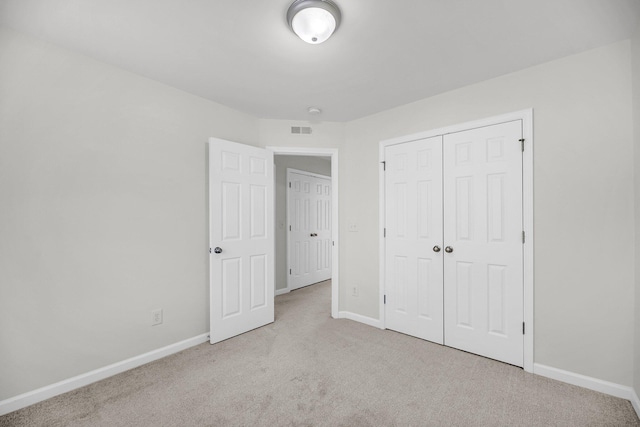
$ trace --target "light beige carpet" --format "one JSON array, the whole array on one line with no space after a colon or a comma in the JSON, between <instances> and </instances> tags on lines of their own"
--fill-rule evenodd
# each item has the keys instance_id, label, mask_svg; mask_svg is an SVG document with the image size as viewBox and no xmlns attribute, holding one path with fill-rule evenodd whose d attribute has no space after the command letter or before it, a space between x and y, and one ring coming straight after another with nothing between
<instances>
[{"instance_id":1,"label":"light beige carpet","mask_svg":"<svg viewBox=\"0 0 640 427\"><path fill-rule=\"evenodd\" d=\"M276 323L215 345L203 344L166 358L1 417L0 426L386 426L639 426L640 422L628 401L526 373L522 369L389 331L383 331L348 320L330 319L330 283L324 282L276 298Z\"/></svg>"}]
</instances>

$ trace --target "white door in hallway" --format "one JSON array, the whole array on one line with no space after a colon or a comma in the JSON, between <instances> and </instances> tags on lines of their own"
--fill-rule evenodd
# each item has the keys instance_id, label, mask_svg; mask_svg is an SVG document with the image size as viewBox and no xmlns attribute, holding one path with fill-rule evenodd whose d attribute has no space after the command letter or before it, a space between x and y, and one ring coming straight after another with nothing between
<instances>
[{"instance_id":1,"label":"white door in hallway","mask_svg":"<svg viewBox=\"0 0 640 427\"><path fill-rule=\"evenodd\" d=\"M331 181L329 177L291 169L287 169L288 195L288 239L289 289L292 290L331 278Z\"/></svg>"},{"instance_id":2,"label":"white door in hallway","mask_svg":"<svg viewBox=\"0 0 640 427\"><path fill-rule=\"evenodd\" d=\"M444 305L445 345L523 367L523 245L522 154L520 140L522 136L522 122L519 120L445 135L443 140L444 162Z\"/></svg>"},{"instance_id":3,"label":"white door in hallway","mask_svg":"<svg viewBox=\"0 0 640 427\"><path fill-rule=\"evenodd\" d=\"M274 321L274 201L273 153L267 150L210 137L209 144L210 279L210 340L212 344L270 323Z\"/></svg>"},{"instance_id":4,"label":"white door in hallway","mask_svg":"<svg viewBox=\"0 0 640 427\"><path fill-rule=\"evenodd\" d=\"M385 279L385 290L386 300L385 311L386 327L407 334L438 343L443 344L443 253L441 249L443 235L442 220L442 136L385 147L385 190L386 206L385 213L386 223L385 256L386 260Z\"/></svg>"}]
</instances>

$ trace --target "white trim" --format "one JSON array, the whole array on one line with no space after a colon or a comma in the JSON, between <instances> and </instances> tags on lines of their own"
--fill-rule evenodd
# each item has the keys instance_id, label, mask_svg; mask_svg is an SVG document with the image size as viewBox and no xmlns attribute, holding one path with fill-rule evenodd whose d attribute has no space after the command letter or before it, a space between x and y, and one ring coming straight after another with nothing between
<instances>
[{"instance_id":1,"label":"white trim","mask_svg":"<svg viewBox=\"0 0 640 427\"><path fill-rule=\"evenodd\" d=\"M634 390L630 387L611 382L606 381L576 373L535 363L533 372L538 375L581 387L628 400L632 400L632 396L635 394Z\"/></svg>"},{"instance_id":2,"label":"white trim","mask_svg":"<svg viewBox=\"0 0 640 427\"><path fill-rule=\"evenodd\" d=\"M489 126L497 124L504 123L516 120L524 120L532 118L533 110L532 108L485 118L444 127L420 132L408 135L393 138L381 141L380 143L386 146L409 142L441 135L445 135L481 127Z\"/></svg>"},{"instance_id":3,"label":"white trim","mask_svg":"<svg viewBox=\"0 0 640 427\"><path fill-rule=\"evenodd\" d=\"M275 296L277 296L285 294L290 292L290 289L288 288L284 288L282 289L276 289L275 292Z\"/></svg>"},{"instance_id":4,"label":"white trim","mask_svg":"<svg viewBox=\"0 0 640 427\"><path fill-rule=\"evenodd\" d=\"M386 198L385 191L385 163L383 163L385 159L385 144L380 143L379 150L379 176L378 180L379 184L379 316L382 329L386 329L385 296L385 278L386 274L385 265L385 242L384 235L386 224L386 215L385 202Z\"/></svg>"},{"instance_id":5,"label":"white trim","mask_svg":"<svg viewBox=\"0 0 640 427\"><path fill-rule=\"evenodd\" d=\"M524 346L523 350L524 362L523 369L528 372L533 372L534 368L534 239L534 184L533 149L534 145L533 124L533 108L515 113L522 120L523 126L523 136L525 140L523 158L523 228L526 236L523 251L523 278L524 282L523 307L523 316L526 327L526 333L524 337Z\"/></svg>"},{"instance_id":6,"label":"white trim","mask_svg":"<svg viewBox=\"0 0 640 427\"><path fill-rule=\"evenodd\" d=\"M331 176L324 175L310 172L293 168L286 168L287 175L287 177L290 172L302 175L318 178L330 180Z\"/></svg>"},{"instance_id":7,"label":"white trim","mask_svg":"<svg viewBox=\"0 0 640 427\"><path fill-rule=\"evenodd\" d=\"M189 339L185 340L124 360L50 385L1 401L0 402L0 416L7 414L53 397L79 388L140 366L203 343L208 342L210 334L206 333Z\"/></svg>"},{"instance_id":8,"label":"white trim","mask_svg":"<svg viewBox=\"0 0 640 427\"><path fill-rule=\"evenodd\" d=\"M632 389L631 392L632 393L630 399L629 399L637 414L640 419L640 399L637 394L636 390Z\"/></svg>"},{"instance_id":9,"label":"white trim","mask_svg":"<svg viewBox=\"0 0 640 427\"><path fill-rule=\"evenodd\" d=\"M332 206L332 239L334 244L332 252L332 285L331 316L334 318L339 318L339 246L339 231L340 227L339 218L339 160L338 158L339 150L335 148L314 148L292 147L283 147L267 146L266 149L273 151L275 155L306 156L331 157Z\"/></svg>"},{"instance_id":10,"label":"white trim","mask_svg":"<svg viewBox=\"0 0 640 427\"><path fill-rule=\"evenodd\" d=\"M431 130L381 141L379 145L379 242L379 309L382 328L385 328L384 305L383 299L385 290L384 281L385 277L384 264L384 241L383 234L385 225L384 208L384 173L382 164L385 160L385 148L389 146L472 129L518 120L522 120L523 126L522 130L525 141L525 150L523 154L523 226L526 236L523 255L524 284L523 318L526 324L526 331L523 342L523 369L528 372L533 372L534 366L534 256L533 199L534 195L533 188L533 108Z\"/></svg>"},{"instance_id":11,"label":"white trim","mask_svg":"<svg viewBox=\"0 0 640 427\"><path fill-rule=\"evenodd\" d=\"M340 311L337 318L343 319L347 319L365 324L380 329L384 329L380 320L366 316L360 315L352 312L344 311Z\"/></svg>"}]
</instances>

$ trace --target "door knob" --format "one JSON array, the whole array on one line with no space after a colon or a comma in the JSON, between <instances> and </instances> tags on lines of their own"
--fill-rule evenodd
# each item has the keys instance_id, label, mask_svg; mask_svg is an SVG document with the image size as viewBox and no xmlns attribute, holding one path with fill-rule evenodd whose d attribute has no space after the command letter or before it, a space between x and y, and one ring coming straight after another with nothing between
<instances>
[{"instance_id":1,"label":"door knob","mask_svg":"<svg viewBox=\"0 0 640 427\"><path fill-rule=\"evenodd\" d=\"M216 247L214 250L215 253L218 254L222 253L222 249L220 247Z\"/></svg>"},{"instance_id":2,"label":"door knob","mask_svg":"<svg viewBox=\"0 0 640 427\"><path fill-rule=\"evenodd\" d=\"M436 245L436 246L433 247L433 251L437 253L438 251L439 253L441 249L440 247Z\"/></svg>"},{"instance_id":3,"label":"door knob","mask_svg":"<svg viewBox=\"0 0 640 427\"><path fill-rule=\"evenodd\" d=\"M451 246L447 246L446 248L445 246L445 252L450 253L454 252L453 251L453 248Z\"/></svg>"}]
</instances>

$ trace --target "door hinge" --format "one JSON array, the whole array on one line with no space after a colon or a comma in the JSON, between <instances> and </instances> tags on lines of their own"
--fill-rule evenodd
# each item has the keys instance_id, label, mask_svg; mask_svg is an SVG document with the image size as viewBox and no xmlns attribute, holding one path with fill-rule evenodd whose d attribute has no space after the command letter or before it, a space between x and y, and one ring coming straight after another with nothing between
<instances>
[{"instance_id":1,"label":"door hinge","mask_svg":"<svg viewBox=\"0 0 640 427\"><path fill-rule=\"evenodd\" d=\"M209 249L209 253L211 254L212 253L212 249L210 247Z\"/></svg>"},{"instance_id":2,"label":"door hinge","mask_svg":"<svg viewBox=\"0 0 640 427\"><path fill-rule=\"evenodd\" d=\"M290 274L289 272L290 276L292 274L292 270L290 268Z\"/></svg>"},{"instance_id":3,"label":"door hinge","mask_svg":"<svg viewBox=\"0 0 640 427\"><path fill-rule=\"evenodd\" d=\"M332 246L335 246L335 242L333 240L332 242Z\"/></svg>"},{"instance_id":4,"label":"door hinge","mask_svg":"<svg viewBox=\"0 0 640 427\"><path fill-rule=\"evenodd\" d=\"M525 335L525 322L523 322L522 325L522 334Z\"/></svg>"},{"instance_id":5,"label":"door hinge","mask_svg":"<svg viewBox=\"0 0 640 427\"><path fill-rule=\"evenodd\" d=\"M386 295L384 295L383 298L383 303L386 304Z\"/></svg>"},{"instance_id":6,"label":"door hinge","mask_svg":"<svg viewBox=\"0 0 640 427\"><path fill-rule=\"evenodd\" d=\"M383 166L383 171L386 171L386 161L383 161L381 162Z\"/></svg>"},{"instance_id":7,"label":"door hinge","mask_svg":"<svg viewBox=\"0 0 640 427\"><path fill-rule=\"evenodd\" d=\"M292 227L290 224L289 229L291 231L292 231Z\"/></svg>"},{"instance_id":8,"label":"door hinge","mask_svg":"<svg viewBox=\"0 0 640 427\"><path fill-rule=\"evenodd\" d=\"M289 182L289 188L291 188L292 184L291 186L291 182Z\"/></svg>"},{"instance_id":9,"label":"door hinge","mask_svg":"<svg viewBox=\"0 0 640 427\"><path fill-rule=\"evenodd\" d=\"M524 151L524 149L525 139L521 139L519 140L521 143L521 149L523 153Z\"/></svg>"},{"instance_id":10,"label":"door hinge","mask_svg":"<svg viewBox=\"0 0 640 427\"><path fill-rule=\"evenodd\" d=\"M525 231L522 231L522 242L524 245L525 241Z\"/></svg>"},{"instance_id":11,"label":"door hinge","mask_svg":"<svg viewBox=\"0 0 640 427\"><path fill-rule=\"evenodd\" d=\"M384 228L383 231L383 237L387 238L386 237L386 228Z\"/></svg>"}]
</instances>

